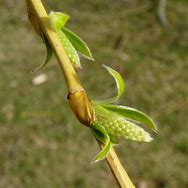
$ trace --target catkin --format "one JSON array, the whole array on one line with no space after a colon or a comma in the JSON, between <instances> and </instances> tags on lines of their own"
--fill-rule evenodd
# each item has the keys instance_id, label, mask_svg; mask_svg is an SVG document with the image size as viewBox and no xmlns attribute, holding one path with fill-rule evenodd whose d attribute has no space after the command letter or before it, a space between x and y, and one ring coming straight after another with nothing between
<instances>
[{"instance_id":1,"label":"catkin","mask_svg":"<svg viewBox=\"0 0 188 188\"><path fill-rule=\"evenodd\" d=\"M98 106L95 107L95 119L94 123L97 123L103 126L109 135L113 143L118 143L123 139L130 139L135 141L146 142L150 142L152 139L149 133L148 134L145 130L134 123L128 120L124 117L119 115L114 112L112 112L98 105Z\"/></svg>"}]
</instances>

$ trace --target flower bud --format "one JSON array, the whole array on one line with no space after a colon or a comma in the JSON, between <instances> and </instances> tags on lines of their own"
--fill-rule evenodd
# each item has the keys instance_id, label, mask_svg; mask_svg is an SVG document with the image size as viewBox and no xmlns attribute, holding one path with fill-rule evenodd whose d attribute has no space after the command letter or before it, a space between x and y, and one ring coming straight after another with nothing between
<instances>
[{"instance_id":1,"label":"flower bud","mask_svg":"<svg viewBox=\"0 0 188 188\"><path fill-rule=\"evenodd\" d=\"M83 124L87 126L91 126L94 118L94 113L93 106L90 100L86 94L84 90L80 90L82 91L77 91L69 93L68 95L69 103L71 107L71 108L80 122Z\"/></svg>"}]
</instances>

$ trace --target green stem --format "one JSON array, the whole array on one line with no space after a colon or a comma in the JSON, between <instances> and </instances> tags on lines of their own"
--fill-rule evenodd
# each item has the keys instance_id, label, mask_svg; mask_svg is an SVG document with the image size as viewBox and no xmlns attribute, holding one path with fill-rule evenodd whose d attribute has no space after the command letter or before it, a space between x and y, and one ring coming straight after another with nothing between
<instances>
[{"instance_id":1,"label":"green stem","mask_svg":"<svg viewBox=\"0 0 188 188\"><path fill-rule=\"evenodd\" d=\"M29 13L33 14L30 18L31 22L38 34L42 36L44 34L48 39L50 43L57 58L64 75L68 87L69 93L69 99L71 107L78 118L82 123L89 126L93 118L92 104L88 98L76 73L70 62L70 61L66 54L56 33L51 28L49 24L48 16L42 4L41 0L26 0L28 7ZM135 188L129 177L120 162L115 152L112 147L106 159L111 170L119 186L123 188ZM102 147L102 145L99 146Z\"/></svg>"},{"instance_id":2,"label":"green stem","mask_svg":"<svg viewBox=\"0 0 188 188\"><path fill-rule=\"evenodd\" d=\"M119 186L119 187L124 188L135 188L134 184L132 182L127 173L123 167L114 149L112 148L111 148L106 158L106 159L111 170Z\"/></svg>"},{"instance_id":3,"label":"green stem","mask_svg":"<svg viewBox=\"0 0 188 188\"><path fill-rule=\"evenodd\" d=\"M117 183L120 188L135 188L135 187L127 173L125 169L122 165L113 147L111 147L107 156L106 155L106 160L111 171ZM101 149L105 146L102 143L98 141L99 146Z\"/></svg>"}]
</instances>

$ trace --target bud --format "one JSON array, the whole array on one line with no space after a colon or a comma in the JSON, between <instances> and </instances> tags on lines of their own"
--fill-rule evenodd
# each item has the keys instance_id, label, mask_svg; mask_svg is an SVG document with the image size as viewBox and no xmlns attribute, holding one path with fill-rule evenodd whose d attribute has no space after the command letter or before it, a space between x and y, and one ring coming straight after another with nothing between
<instances>
[{"instance_id":1,"label":"bud","mask_svg":"<svg viewBox=\"0 0 188 188\"><path fill-rule=\"evenodd\" d=\"M71 92L68 95L69 103L71 107L71 108L80 122L85 125L87 126L91 126L94 118L94 113L93 106L90 100L86 94L84 90L79 91Z\"/></svg>"},{"instance_id":2,"label":"bud","mask_svg":"<svg viewBox=\"0 0 188 188\"><path fill-rule=\"evenodd\" d=\"M106 109L99 105L96 105L95 108L95 119L94 123L98 123L105 128L106 131L109 135L113 143L117 143L121 140L125 138L126 139L130 139L136 141L144 142L148 142L152 141L152 139L150 135L142 128L138 126L134 123L130 121L124 117L117 114L116 113Z\"/></svg>"}]
</instances>

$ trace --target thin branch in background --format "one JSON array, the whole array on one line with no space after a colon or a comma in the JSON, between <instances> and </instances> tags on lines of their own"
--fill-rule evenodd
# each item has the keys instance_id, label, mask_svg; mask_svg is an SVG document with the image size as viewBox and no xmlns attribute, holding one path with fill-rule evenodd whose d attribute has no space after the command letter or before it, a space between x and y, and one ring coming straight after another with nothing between
<instances>
[{"instance_id":1,"label":"thin branch in background","mask_svg":"<svg viewBox=\"0 0 188 188\"><path fill-rule=\"evenodd\" d=\"M157 15L161 24L163 25L161 26L167 27L169 24L169 22L167 18L166 12L166 8L167 0L159 0L158 5L157 11Z\"/></svg>"}]
</instances>

